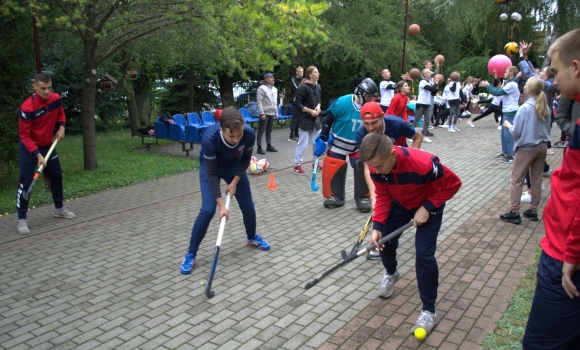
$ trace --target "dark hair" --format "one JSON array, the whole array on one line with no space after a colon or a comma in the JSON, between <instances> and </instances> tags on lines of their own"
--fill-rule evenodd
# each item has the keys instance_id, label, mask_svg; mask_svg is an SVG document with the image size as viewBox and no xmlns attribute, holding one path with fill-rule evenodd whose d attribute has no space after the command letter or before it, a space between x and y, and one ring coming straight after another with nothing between
<instances>
[{"instance_id":1,"label":"dark hair","mask_svg":"<svg viewBox=\"0 0 580 350\"><path fill-rule=\"evenodd\" d=\"M382 133L368 133L363 139L360 148L359 152L360 156L360 160L364 163L378 156L383 157L389 154L393 148L393 144L391 139L386 135Z\"/></svg>"},{"instance_id":2,"label":"dark hair","mask_svg":"<svg viewBox=\"0 0 580 350\"><path fill-rule=\"evenodd\" d=\"M396 85L396 90L395 88L396 93L401 92L401 90L403 86L403 85L407 83L407 81L403 80L399 81Z\"/></svg>"},{"instance_id":3,"label":"dark hair","mask_svg":"<svg viewBox=\"0 0 580 350\"><path fill-rule=\"evenodd\" d=\"M547 67L546 70L546 78L548 79L552 79L556 76L556 72L554 68L552 67Z\"/></svg>"},{"instance_id":4,"label":"dark hair","mask_svg":"<svg viewBox=\"0 0 580 350\"><path fill-rule=\"evenodd\" d=\"M239 127L244 126L244 119L242 115L238 109L234 107L228 107L223 109L222 113L220 117L220 125L223 130L227 129L234 130L238 129Z\"/></svg>"},{"instance_id":5,"label":"dark hair","mask_svg":"<svg viewBox=\"0 0 580 350\"><path fill-rule=\"evenodd\" d=\"M51 79L49 75L45 73L39 73L35 75L34 79L34 83L43 82L43 83L47 83L51 82Z\"/></svg>"}]
</instances>

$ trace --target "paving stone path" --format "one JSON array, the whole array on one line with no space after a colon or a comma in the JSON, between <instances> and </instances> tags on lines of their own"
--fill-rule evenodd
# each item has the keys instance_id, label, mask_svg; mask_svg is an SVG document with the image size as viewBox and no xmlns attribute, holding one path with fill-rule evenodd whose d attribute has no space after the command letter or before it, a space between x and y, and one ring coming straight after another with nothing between
<instances>
[{"instance_id":1,"label":"paving stone path","mask_svg":"<svg viewBox=\"0 0 580 350\"><path fill-rule=\"evenodd\" d=\"M29 211L30 236L16 235L17 216L0 217L0 349L238 349L477 349L506 306L506 301L543 233L543 222L534 223L524 219L521 225L506 224L497 217L509 209L509 182L511 166L492 159L500 150L499 133L490 117L471 129L461 122L459 134L450 134L444 129L434 130L433 142L422 147L435 154L461 177L464 186L446 208L444 222L438 240L437 259L440 266L437 328L423 343L416 340L409 332L421 309L414 269L413 229L402 235L398 262L402 276L389 300L378 299L378 286L384 269L380 262L357 259L307 291L302 286L340 261L340 250L350 249L369 214L357 212L352 195L352 172L347 179L347 205L334 211L323 207L321 193L310 191L311 157L304 158L307 177L291 173L295 144L287 141L288 129L276 129L272 136L279 153L266 153L279 189L267 190L269 175L251 176L253 197L258 215L258 232L269 241L273 249L265 252L246 246L241 214L233 200L213 287L215 298L207 299L204 292L219 223L214 219L200 248L193 274L184 276L178 270L189 241L191 227L200 207L199 178L196 170L124 188L106 191L65 203L78 217L74 220L53 219L51 205ZM153 146L150 151L183 156L179 145ZM549 178L544 178L541 210L550 194ZM563 151L556 148L556 154L547 157L550 165L559 165ZM198 157L198 147L190 158ZM553 140L559 135L554 127Z\"/></svg>"}]
</instances>

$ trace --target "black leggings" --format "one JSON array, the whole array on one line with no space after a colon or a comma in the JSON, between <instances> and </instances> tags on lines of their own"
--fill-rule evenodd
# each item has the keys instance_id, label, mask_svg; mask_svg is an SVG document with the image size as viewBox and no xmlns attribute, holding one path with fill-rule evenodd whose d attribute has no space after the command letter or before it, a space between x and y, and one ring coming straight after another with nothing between
<instances>
[{"instance_id":1,"label":"black leggings","mask_svg":"<svg viewBox=\"0 0 580 350\"><path fill-rule=\"evenodd\" d=\"M436 125L440 125L444 123L449 114L450 113L449 108L444 107L442 110L435 115L435 123Z\"/></svg>"},{"instance_id":2,"label":"black leggings","mask_svg":"<svg viewBox=\"0 0 580 350\"><path fill-rule=\"evenodd\" d=\"M487 110L480 115L474 118L473 121L474 122L492 113L494 113L494 118L496 123L499 123L500 118L501 120L502 112L501 107L490 103L488 106Z\"/></svg>"}]
</instances>

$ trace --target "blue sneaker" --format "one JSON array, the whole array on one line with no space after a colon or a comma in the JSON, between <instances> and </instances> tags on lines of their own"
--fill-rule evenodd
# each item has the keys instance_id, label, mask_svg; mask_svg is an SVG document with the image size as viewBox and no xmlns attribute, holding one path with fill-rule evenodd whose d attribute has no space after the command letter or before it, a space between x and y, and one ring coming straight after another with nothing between
<instances>
[{"instance_id":1,"label":"blue sneaker","mask_svg":"<svg viewBox=\"0 0 580 350\"><path fill-rule=\"evenodd\" d=\"M181 267L181 273L184 274L190 274L194 266L195 262L195 254L193 253L187 253L184 258Z\"/></svg>"},{"instance_id":2,"label":"blue sneaker","mask_svg":"<svg viewBox=\"0 0 580 350\"><path fill-rule=\"evenodd\" d=\"M266 241L261 237L257 234L255 234L254 238L250 240L251 239L247 239L247 245L250 246L255 246L260 249L263 250L269 250L270 248L270 246L267 241Z\"/></svg>"}]
</instances>

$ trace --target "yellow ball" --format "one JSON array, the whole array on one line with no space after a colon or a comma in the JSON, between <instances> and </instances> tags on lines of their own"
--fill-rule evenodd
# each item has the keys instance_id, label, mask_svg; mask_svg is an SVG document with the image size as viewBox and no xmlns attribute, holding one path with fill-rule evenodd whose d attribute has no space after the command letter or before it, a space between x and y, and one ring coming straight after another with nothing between
<instances>
[{"instance_id":1,"label":"yellow ball","mask_svg":"<svg viewBox=\"0 0 580 350\"><path fill-rule=\"evenodd\" d=\"M419 340L421 341L425 339L427 335L425 329L421 328L417 328L414 332L414 336Z\"/></svg>"},{"instance_id":2,"label":"yellow ball","mask_svg":"<svg viewBox=\"0 0 580 350\"><path fill-rule=\"evenodd\" d=\"M519 53L519 47L517 43L513 42L509 42L504 46L504 50L505 52L508 56L515 55Z\"/></svg>"}]
</instances>

